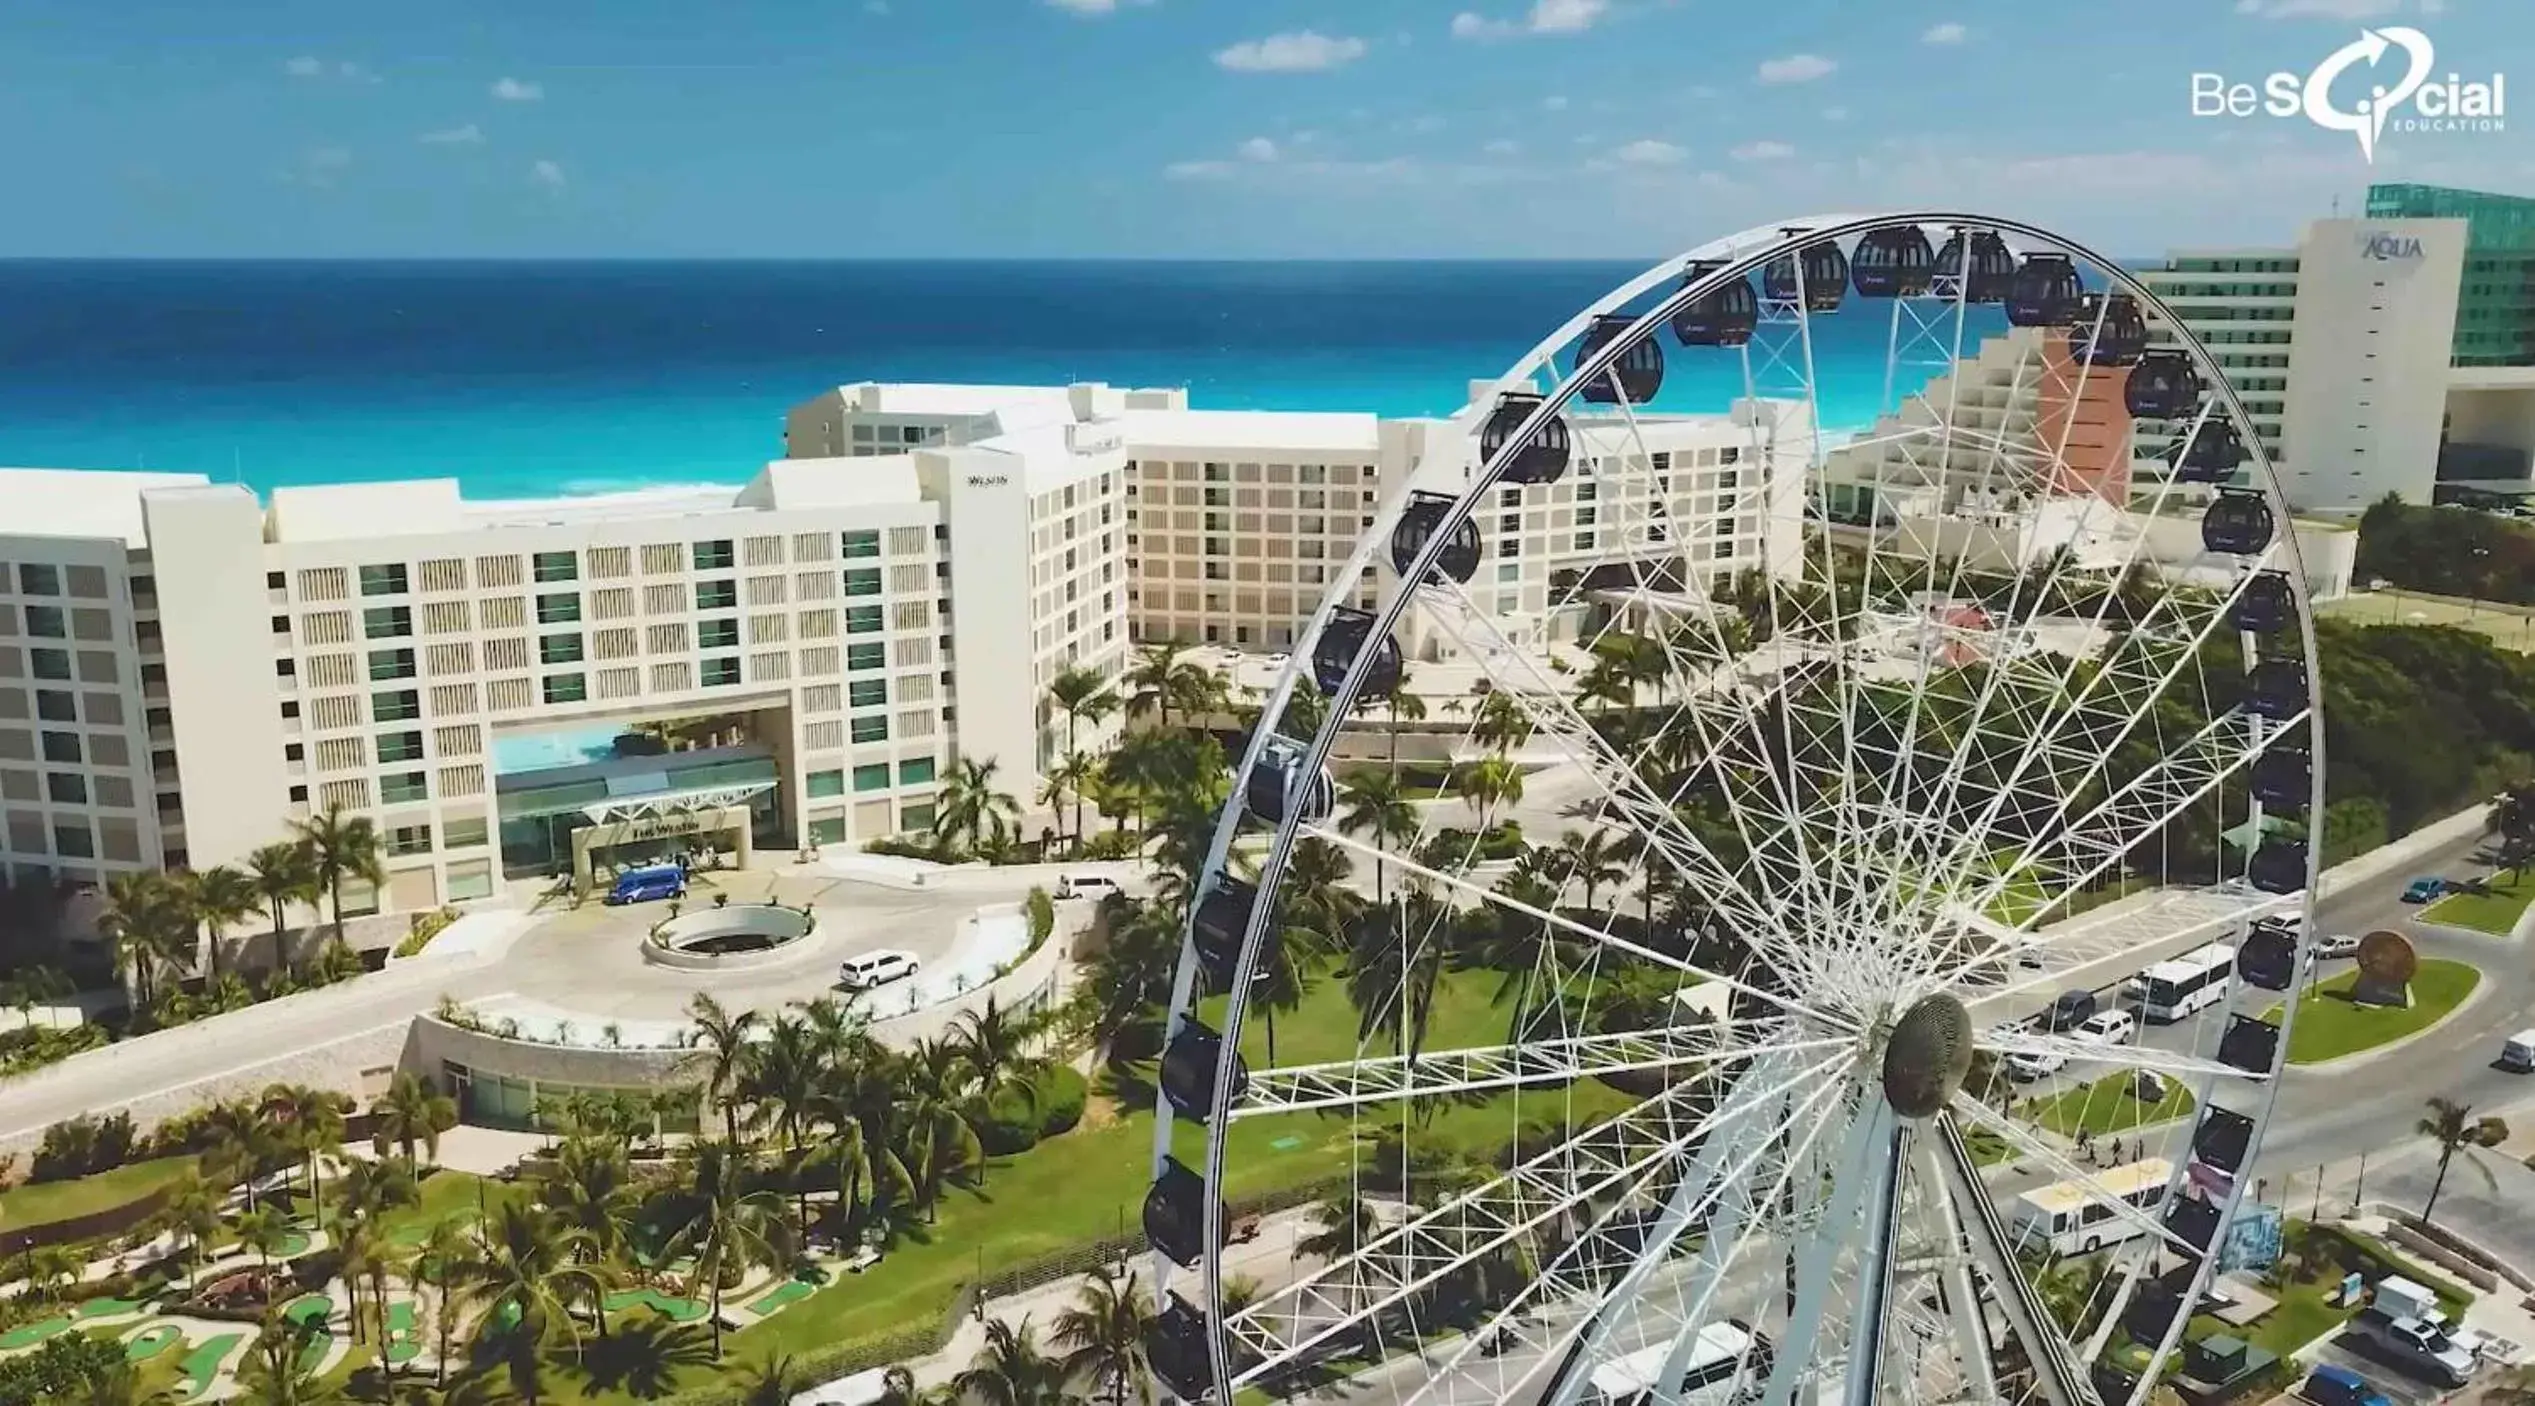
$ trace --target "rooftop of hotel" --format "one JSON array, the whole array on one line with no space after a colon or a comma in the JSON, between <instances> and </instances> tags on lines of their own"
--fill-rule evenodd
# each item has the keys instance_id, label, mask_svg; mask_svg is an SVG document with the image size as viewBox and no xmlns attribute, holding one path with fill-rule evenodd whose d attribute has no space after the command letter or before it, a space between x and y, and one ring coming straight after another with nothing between
<instances>
[{"instance_id":1,"label":"rooftop of hotel","mask_svg":"<svg viewBox=\"0 0 2535 1406\"><path fill-rule=\"evenodd\" d=\"M0 535L119 539L135 548L147 545L140 498L145 490L205 487L212 482L204 475L111 470L0 468Z\"/></svg>"},{"instance_id":2,"label":"rooftop of hotel","mask_svg":"<svg viewBox=\"0 0 2535 1406\"><path fill-rule=\"evenodd\" d=\"M1296 452L1377 452L1381 417L1368 412L1303 412L1260 410L1173 410L1131 410L1121 417L1121 428L1127 443L1164 448L1274 450Z\"/></svg>"}]
</instances>

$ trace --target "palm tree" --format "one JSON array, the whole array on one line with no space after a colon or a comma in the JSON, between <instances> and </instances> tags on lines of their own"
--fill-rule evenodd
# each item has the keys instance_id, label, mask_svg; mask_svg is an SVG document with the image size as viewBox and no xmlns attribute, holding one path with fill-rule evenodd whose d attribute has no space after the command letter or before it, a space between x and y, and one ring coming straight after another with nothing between
<instances>
[{"instance_id":1,"label":"palm tree","mask_svg":"<svg viewBox=\"0 0 2535 1406\"><path fill-rule=\"evenodd\" d=\"M1475 687L1488 689L1477 700L1470 731L1473 738L1502 757L1505 752L1531 735L1533 726L1530 716L1512 694L1495 690L1484 679Z\"/></svg>"},{"instance_id":2,"label":"palm tree","mask_svg":"<svg viewBox=\"0 0 2535 1406\"><path fill-rule=\"evenodd\" d=\"M779 1138L795 1193L799 1236L805 1241L809 1233L808 1170L812 1159L806 1157L815 1122L825 1108L823 1083L830 1073L817 1033L803 1018L779 1014L767 1028L767 1038L751 1045L742 1073L740 1091L749 1104L751 1131L771 1125Z\"/></svg>"},{"instance_id":3,"label":"palm tree","mask_svg":"<svg viewBox=\"0 0 2535 1406\"><path fill-rule=\"evenodd\" d=\"M591 1293L590 1302L597 1330L602 1338L608 1334L604 1288L611 1276L609 1269L631 1252L631 1230L638 1208L639 1195L623 1143L593 1138L567 1138L539 1180L539 1199L566 1225L578 1232L577 1251L592 1268L599 1290Z\"/></svg>"},{"instance_id":4,"label":"palm tree","mask_svg":"<svg viewBox=\"0 0 2535 1406\"><path fill-rule=\"evenodd\" d=\"M63 1286L77 1283L86 1265L86 1256L73 1246L57 1244L31 1248L22 1255L22 1272L38 1299L48 1302L57 1301Z\"/></svg>"},{"instance_id":5,"label":"palm tree","mask_svg":"<svg viewBox=\"0 0 2535 1406\"><path fill-rule=\"evenodd\" d=\"M172 882L157 872L144 870L109 876L105 886L105 903L95 919L96 933L109 944L118 969L130 985L137 1006L145 1011L155 1003L158 973L164 968L180 965L176 959L185 929Z\"/></svg>"},{"instance_id":6,"label":"palm tree","mask_svg":"<svg viewBox=\"0 0 2535 1406\"><path fill-rule=\"evenodd\" d=\"M2418 1120L2415 1133L2438 1144L2438 1168L2420 1219L2430 1222L2452 1160L2457 1152L2495 1146L2507 1139L2506 1124L2497 1118L2473 1119L2469 1105L2439 1096L2426 1100L2431 1115ZM2468 1158L2487 1183L2497 1184L2488 1169Z\"/></svg>"},{"instance_id":7,"label":"palm tree","mask_svg":"<svg viewBox=\"0 0 2535 1406\"><path fill-rule=\"evenodd\" d=\"M920 1041L899 1069L899 1124L902 1137L900 1156L914 1183L917 1200L933 1218L942 1187L978 1169L984 1158L972 1120L977 1110L963 1097L958 1075L965 1064L958 1049L947 1041Z\"/></svg>"},{"instance_id":8,"label":"palm tree","mask_svg":"<svg viewBox=\"0 0 2535 1406\"><path fill-rule=\"evenodd\" d=\"M725 1141L737 1141L737 1096L745 1069L746 1049L757 1022L755 1011L730 1014L712 996L697 992L686 1009L696 1028L697 1038L690 1054L682 1060L678 1073L683 1077L700 1077L702 1098L722 1109Z\"/></svg>"},{"instance_id":9,"label":"palm tree","mask_svg":"<svg viewBox=\"0 0 2535 1406\"><path fill-rule=\"evenodd\" d=\"M203 1111L196 1126L204 1145L203 1163L218 1168L225 1183L245 1182L249 1210L257 1204L257 1184L278 1149L275 1128L259 1107L241 1100L221 1100Z\"/></svg>"},{"instance_id":10,"label":"palm tree","mask_svg":"<svg viewBox=\"0 0 2535 1406\"><path fill-rule=\"evenodd\" d=\"M321 1195L321 1161L344 1141L349 1099L344 1095L305 1086L277 1083L267 1087L258 1101L282 1148L300 1156L308 1170L312 1201Z\"/></svg>"},{"instance_id":11,"label":"palm tree","mask_svg":"<svg viewBox=\"0 0 2535 1406\"><path fill-rule=\"evenodd\" d=\"M259 896L251 879L237 869L224 865L201 871L179 871L174 877L178 908L189 924L206 958L205 971L213 981L220 976L220 940L224 930L259 912Z\"/></svg>"},{"instance_id":12,"label":"palm tree","mask_svg":"<svg viewBox=\"0 0 2535 1406\"><path fill-rule=\"evenodd\" d=\"M272 966L277 972L287 965L284 947L287 909L291 904L313 904L324 892L317 879L314 851L305 840L264 845L251 852L246 859L246 876L272 921Z\"/></svg>"},{"instance_id":13,"label":"palm tree","mask_svg":"<svg viewBox=\"0 0 2535 1406\"><path fill-rule=\"evenodd\" d=\"M1070 797L1072 805L1071 838L1078 844L1083 838L1083 808L1085 796L1098 781L1101 771L1100 764L1084 753L1070 749L1044 773L1040 802L1054 810Z\"/></svg>"},{"instance_id":14,"label":"palm tree","mask_svg":"<svg viewBox=\"0 0 2535 1406\"><path fill-rule=\"evenodd\" d=\"M538 1399L540 1385L534 1367L537 1350L559 1330L579 1341L569 1305L604 1292L603 1280L581 1258L585 1232L564 1223L555 1212L520 1200L498 1202L489 1219L474 1227L466 1256L454 1273L463 1301L478 1313L477 1338L488 1343L507 1334L510 1361L532 1369L514 1374L531 1403Z\"/></svg>"},{"instance_id":15,"label":"palm tree","mask_svg":"<svg viewBox=\"0 0 2535 1406\"><path fill-rule=\"evenodd\" d=\"M960 1391L985 1406L1054 1406L1063 1400L1064 1368L1039 1350L1026 1315L1015 1325L992 1319L985 1326L986 1343L968 1368L954 1380Z\"/></svg>"},{"instance_id":16,"label":"palm tree","mask_svg":"<svg viewBox=\"0 0 2535 1406\"><path fill-rule=\"evenodd\" d=\"M1039 1016L999 1004L991 992L984 1006L968 1011L953 1022L948 1038L975 1078L979 1098L988 1101L1009 1089L1035 1108L1037 1078L1047 1063L1032 1052L1045 1023Z\"/></svg>"},{"instance_id":17,"label":"palm tree","mask_svg":"<svg viewBox=\"0 0 2535 1406\"><path fill-rule=\"evenodd\" d=\"M936 795L934 834L944 841L962 844L969 853L981 853L988 844L998 847L1008 841L1021 811L1017 800L994 786L999 761L960 757L942 779Z\"/></svg>"},{"instance_id":18,"label":"palm tree","mask_svg":"<svg viewBox=\"0 0 2535 1406\"><path fill-rule=\"evenodd\" d=\"M1386 741L1389 770L1395 772L1397 768L1398 744L1402 724L1426 721L1428 710L1421 696L1407 691L1403 686L1395 686L1390 693L1374 698L1359 700L1359 706L1380 706L1387 715Z\"/></svg>"},{"instance_id":19,"label":"palm tree","mask_svg":"<svg viewBox=\"0 0 2535 1406\"><path fill-rule=\"evenodd\" d=\"M720 1361L723 1348L722 1297L726 1282L740 1278L750 1266L782 1267L794 1253L782 1198L769 1191L747 1189L748 1161L746 1149L730 1141L705 1139L689 1145L685 1170L685 1191L668 1227L665 1258L692 1257L694 1267L685 1290L692 1297L701 1285L709 1295L714 1359Z\"/></svg>"},{"instance_id":20,"label":"palm tree","mask_svg":"<svg viewBox=\"0 0 2535 1406\"><path fill-rule=\"evenodd\" d=\"M375 889L386 883L381 844L373 822L367 817L345 817L339 804L330 804L317 815L293 822L294 831L309 846L316 883L328 898L333 942L340 944L344 939L342 888L346 879L364 880Z\"/></svg>"},{"instance_id":21,"label":"palm tree","mask_svg":"<svg viewBox=\"0 0 2535 1406\"><path fill-rule=\"evenodd\" d=\"M187 1171L169 1187L156 1218L158 1229L183 1239L185 1265L189 1273L197 1266L203 1246L220 1228L221 1191L203 1176L198 1166Z\"/></svg>"},{"instance_id":22,"label":"palm tree","mask_svg":"<svg viewBox=\"0 0 2535 1406\"><path fill-rule=\"evenodd\" d=\"M1493 814L1497 806L1520 803L1524 789L1522 771L1510 759L1500 754L1484 757L1461 768L1454 782L1456 794L1475 812L1478 831L1485 833L1493 831Z\"/></svg>"},{"instance_id":23,"label":"palm tree","mask_svg":"<svg viewBox=\"0 0 2535 1406\"><path fill-rule=\"evenodd\" d=\"M1394 770L1364 770L1350 776L1340 785L1338 822L1343 833L1365 837L1375 849L1376 902L1387 899L1384 855L1394 846L1404 847L1414 842L1422 827L1417 809L1404 795Z\"/></svg>"},{"instance_id":24,"label":"palm tree","mask_svg":"<svg viewBox=\"0 0 2535 1406\"><path fill-rule=\"evenodd\" d=\"M371 1109L374 1129L373 1146L381 1155L393 1144L408 1161L414 1161L417 1145L423 1150L426 1160L436 1160L439 1136L457 1125L458 1111L454 1100L411 1071L401 1071L394 1076L389 1089L374 1102Z\"/></svg>"},{"instance_id":25,"label":"palm tree","mask_svg":"<svg viewBox=\"0 0 2535 1406\"><path fill-rule=\"evenodd\" d=\"M778 1354L757 1367L741 1389L736 1406L788 1406L794 1396L810 1386L810 1375L791 1354Z\"/></svg>"},{"instance_id":26,"label":"palm tree","mask_svg":"<svg viewBox=\"0 0 2535 1406\"><path fill-rule=\"evenodd\" d=\"M1620 862L1622 845L1607 831L1597 827L1586 831L1569 830L1561 837L1560 847L1566 860L1566 880L1583 886L1585 907L1589 911L1598 911L1595 899L1601 889L1625 881L1627 872Z\"/></svg>"},{"instance_id":27,"label":"palm tree","mask_svg":"<svg viewBox=\"0 0 2535 1406\"><path fill-rule=\"evenodd\" d=\"M289 1221L282 1211L271 1204L245 1212L237 1218L234 1228L240 1242L258 1252L260 1266L270 1269L272 1254L288 1241L292 1231Z\"/></svg>"},{"instance_id":28,"label":"palm tree","mask_svg":"<svg viewBox=\"0 0 2535 1406\"><path fill-rule=\"evenodd\" d=\"M473 1243L467 1222L455 1217L434 1221L407 1264L408 1279L419 1297L428 1286L432 1297L434 1329L437 1337L435 1384L445 1384L451 1352L464 1302L459 1288L465 1281L465 1268L473 1256Z\"/></svg>"},{"instance_id":29,"label":"palm tree","mask_svg":"<svg viewBox=\"0 0 2535 1406\"><path fill-rule=\"evenodd\" d=\"M80 1406L161 1406L176 1399L173 1386L152 1387L147 1385L139 1367L131 1362L117 1358L106 1363L101 1371L90 1379L83 1393L72 1399Z\"/></svg>"},{"instance_id":30,"label":"palm tree","mask_svg":"<svg viewBox=\"0 0 2535 1406\"><path fill-rule=\"evenodd\" d=\"M351 1400L344 1386L321 1377L305 1363L308 1348L324 1331L322 1325L272 1317L265 1322L237 1375L259 1406L338 1406Z\"/></svg>"},{"instance_id":31,"label":"palm tree","mask_svg":"<svg viewBox=\"0 0 2535 1406\"><path fill-rule=\"evenodd\" d=\"M1063 669L1048 686L1049 700L1066 716L1066 755L1069 768L1082 756L1078 735L1079 724L1086 722L1098 723L1117 710L1121 700L1097 671L1076 664ZM1067 788L1075 798L1074 837L1078 842L1082 836L1082 786L1069 782ZM1086 760L1079 777L1086 782L1095 772Z\"/></svg>"},{"instance_id":32,"label":"palm tree","mask_svg":"<svg viewBox=\"0 0 2535 1406\"><path fill-rule=\"evenodd\" d=\"M1381 1033L1413 1061L1422 1049L1431 1018L1444 955L1444 925L1450 918L1445 904L1427 894L1412 891L1399 900L1368 912L1353 931L1346 991L1358 1017L1360 1042Z\"/></svg>"},{"instance_id":33,"label":"palm tree","mask_svg":"<svg viewBox=\"0 0 2535 1406\"><path fill-rule=\"evenodd\" d=\"M1154 1316L1148 1296L1133 1275L1114 1275L1104 1266L1084 1280L1074 1306L1061 1313L1054 1323L1054 1342L1068 1350L1061 1364L1066 1377L1086 1381L1115 1406L1124 1406L1131 1391L1140 1404L1152 1402L1151 1376L1144 1349L1145 1336Z\"/></svg>"},{"instance_id":34,"label":"palm tree","mask_svg":"<svg viewBox=\"0 0 2535 1406\"><path fill-rule=\"evenodd\" d=\"M2500 866L2508 869L2513 880L2521 876L2530 862L2535 862L2535 781L2522 781L2511 785L2493 798L2486 814L2484 833L2499 838L2498 855Z\"/></svg>"}]
</instances>

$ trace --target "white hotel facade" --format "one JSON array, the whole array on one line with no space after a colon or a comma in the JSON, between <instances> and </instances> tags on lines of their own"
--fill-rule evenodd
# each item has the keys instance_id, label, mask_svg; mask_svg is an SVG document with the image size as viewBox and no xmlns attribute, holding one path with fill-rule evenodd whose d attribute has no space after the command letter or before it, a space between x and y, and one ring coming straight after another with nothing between
<instances>
[{"instance_id":1,"label":"white hotel facade","mask_svg":"<svg viewBox=\"0 0 2535 1406\"><path fill-rule=\"evenodd\" d=\"M492 896L507 878L564 870L628 843L846 845L930 826L937 783L960 756L995 760L998 786L1030 804L1065 738L1045 689L1071 665L1118 679L1136 642L1168 638L1269 652L1289 646L1387 496L1411 488L1458 493L1475 451L1446 421L1189 409L1181 390L860 384L817 395L786 416L784 453L739 489L471 504L448 479L251 491L189 475L0 469L0 872L12 882L94 883L118 871L233 864L330 804L373 819L385 844L388 885L349 904L404 912ZM1796 569L1804 485L1795 406L1769 402L1728 416L1640 417L1640 439L1579 421L1576 473L1493 505L1471 598L1509 631L1542 615L1556 573L1609 558L1614 542L1681 542L1721 578L1748 567ZM505 741L646 727L688 731L662 749L502 763ZM1350 599L1368 606L1396 587L1382 567L1358 581ZM1096 752L1122 724L1114 717L1079 743Z\"/></svg>"}]
</instances>

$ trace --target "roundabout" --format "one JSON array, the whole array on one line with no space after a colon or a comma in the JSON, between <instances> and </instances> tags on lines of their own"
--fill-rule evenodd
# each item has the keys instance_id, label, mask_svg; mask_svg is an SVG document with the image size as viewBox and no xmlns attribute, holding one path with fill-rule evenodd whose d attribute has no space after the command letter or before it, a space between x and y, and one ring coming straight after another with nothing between
<instances>
[{"instance_id":1,"label":"roundabout","mask_svg":"<svg viewBox=\"0 0 2535 1406\"><path fill-rule=\"evenodd\" d=\"M772 901L758 904L721 905L664 919L652 927L641 945L644 962L688 972L731 970L793 962L817 950L818 916L812 904L789 907Z\"/></svg>"}]
</instances>

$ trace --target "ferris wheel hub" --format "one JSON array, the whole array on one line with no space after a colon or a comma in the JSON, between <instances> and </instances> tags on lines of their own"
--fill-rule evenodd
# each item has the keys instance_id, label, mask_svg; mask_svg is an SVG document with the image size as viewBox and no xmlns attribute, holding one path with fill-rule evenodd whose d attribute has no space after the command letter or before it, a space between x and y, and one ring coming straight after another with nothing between
<instances>
[{"instance_id":1,"label":"ferris wheel hub","mask_svg":"<svg viewBox=\"0 0 2535 1406\"><path fill-rule=\"evenodd\" d=\"M1886 1039L1880 1082L1887 1100L1900 1116L1915 1119L1929 1118L1944 1109L1968 1076L1974 1051L1974 1031L1971 1017L1960 999L1942 992L1920 998L1894 1022Z\"/></svg>"}]
</instances>

